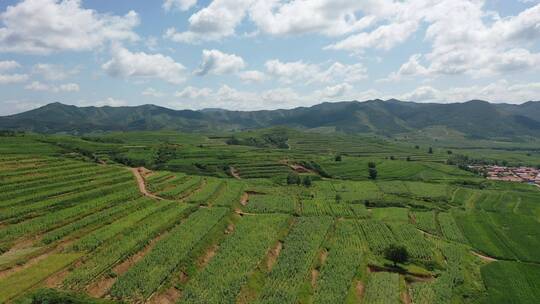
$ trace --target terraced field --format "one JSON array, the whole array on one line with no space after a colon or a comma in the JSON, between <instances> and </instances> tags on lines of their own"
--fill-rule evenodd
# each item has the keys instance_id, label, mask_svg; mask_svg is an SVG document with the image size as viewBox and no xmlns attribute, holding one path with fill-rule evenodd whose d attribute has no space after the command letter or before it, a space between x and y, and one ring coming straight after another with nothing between
<instances>
[{"instance_id":1,"label":"terraced field","mask_svg":"<svg viewBox=\"0 0 540 304\"><path fill-rule=\"evenodd\" d=\"M258 147L226 144L227 136L178 134L173 132L110 133L99 139L33 135L0 138L0 303L45 303L38 299L75 299L74 303L533 303L539 298L540 266L540 191L533 187L486 181L470 172L444 164L444 153L429 154L410 145L385 143L378 138L317 135L290 131L287 149L268 146ZM403 246L409 255L406 261L394 263L386 253L392 245ZM374 163L379 173L376 179L368 179L368 165ZM301 184L287 184L287 176L297 174ZM141 168L149 162L156 164L150 169ZM246 132L248 139L258 133Z\"/></svg>"}]
</instances>

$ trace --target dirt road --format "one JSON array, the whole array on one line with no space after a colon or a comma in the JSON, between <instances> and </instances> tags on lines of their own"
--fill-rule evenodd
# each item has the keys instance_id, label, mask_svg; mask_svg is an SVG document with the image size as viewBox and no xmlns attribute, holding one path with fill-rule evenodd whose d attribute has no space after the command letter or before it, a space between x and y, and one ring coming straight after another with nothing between
<instances>
[{"instance_id":1,"label":"dirt road","mask_svg":"<svg viewBox=\"0 0 540 304\"><path fill-rule=\"evenodd\" d=\"M143 172L144 168L138 167L140 168L131 168L131 170L135 177L136 178L139 190L143 195L154 199L160 200L164 200L164 199L151 193L147 191L146 186L144 179L144 178L141 172Z\"/></svg>"}]
</instances>

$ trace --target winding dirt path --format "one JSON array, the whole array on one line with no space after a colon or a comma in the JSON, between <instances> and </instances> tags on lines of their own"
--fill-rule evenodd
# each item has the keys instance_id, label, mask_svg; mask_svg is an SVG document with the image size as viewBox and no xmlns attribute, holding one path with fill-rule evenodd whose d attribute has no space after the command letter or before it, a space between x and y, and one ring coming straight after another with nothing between
<instances>
[{"instance_id":1,"label":"winding dirt path","mask_svg":"<svg viewBox=\"0 0 540 304\"><path fill-rule=\"evenodd\" d=\"M142 167L138 167L140 168L131 168L131 170L137 181L138 187L140 192L145 196L158 200L164 200L164 198L155 195L149 192L148 191L146 187L145 181L143 176L143 172L147 170L146 169Z\"/></svg>"},{"instance_id":2,"label":"winding dirt path","mask_svg":"<svg viewBox=\"0 0 540 304\"><path fill-rule=\"evenodd\" d=\"M235 178L239 180L241 179L241 175L240 177L238 170L235 168L231 166L230 169L230 174Z\"/></svg>"},{"instance_id":3,"label":"winding dirt path","mask_svg":"<svg viewBox=\"0 0 540 304\"><path fill-rule=\"evenodd\" d=\"M472 254L478 257L484 261L489 263L492 262L499 261L496 258L490 257L474 251L471 251Z\"/></svg>"}]
</instances>

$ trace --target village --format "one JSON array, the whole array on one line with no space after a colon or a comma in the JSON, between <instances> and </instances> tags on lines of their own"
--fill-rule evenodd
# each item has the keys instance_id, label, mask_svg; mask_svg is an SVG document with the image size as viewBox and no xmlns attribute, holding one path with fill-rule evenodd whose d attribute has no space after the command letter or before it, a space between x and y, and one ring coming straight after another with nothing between
<instances>
[{"instance_id":1,"label":"village","mask_svg":"<svg viewBox=\"0 0 540 304\"><path fill-rule=\"evenodd\" d=\"M492 165L477 165L473 166L469 166L476 171L485 173L486 178L492 180L519 182L525 183L534 184L540 187L540 169L535 168L531 167L511 167Z\"/></svg>"}]
</instances>

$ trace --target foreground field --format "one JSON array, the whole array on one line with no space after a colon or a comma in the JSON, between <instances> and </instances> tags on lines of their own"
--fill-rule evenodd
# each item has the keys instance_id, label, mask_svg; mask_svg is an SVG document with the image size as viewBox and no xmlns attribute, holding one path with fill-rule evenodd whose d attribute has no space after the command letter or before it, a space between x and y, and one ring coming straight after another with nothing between
<instances>
[{"instance_id":1,"label":"foreground field","mask_svg":"<svg viewBox=\"0 0 540 304\"><path fill-rule=\"evenodd\" d=\"M540 190L532 186L489 182L469 172L444 164L445 153L420 151L413 146L385 144L374 139L363 141L338 137L324 145L311 134L290 136L287 149L269 146L227 145L224 138L162 133L145 135L126 133L97 138L22 136L0 138L0 302L41 303L48 301L83 303L106 303L120 301L132 303L534 303L540 296ZM404 246L409 254L409 261L395 265L384 257L386 248L395 244ZM309 177L310 184L286 184L286 176L295 172L304 180ZM378 177L370 180L368 166L371 161L377 167ZM172 152L155 143L167 136ZM154 168L131 170L128 163Z\"/></svg>"}]
</instances>

